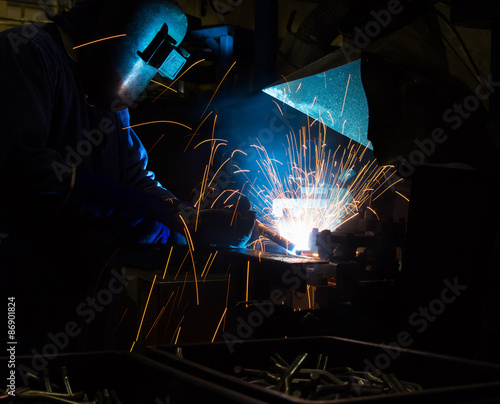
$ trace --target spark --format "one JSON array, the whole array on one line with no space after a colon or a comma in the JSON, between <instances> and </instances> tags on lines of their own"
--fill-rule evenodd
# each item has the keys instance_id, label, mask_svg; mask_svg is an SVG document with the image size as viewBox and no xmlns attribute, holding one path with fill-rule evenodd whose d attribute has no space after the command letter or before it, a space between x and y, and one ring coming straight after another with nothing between
<instances>
[{"instance_id":1,"label":"spark","mask_svg":"<svg viewBox=\"0 0 500 404\"><path fill-rule=\"evenodd\" d=\"M230 193L230 194L224 201L225 204L234 194L238 192L239 191L228 189L226 190L225 190L221 193L215 198L210 206L210 208L214 208L214 207L219 199L221 199L224 194L226 193Z\"/></svg>"},{"instance_id":2,"label":"spark","mask_svg":"<svg viewBox=\"0 0 500 404\"><path fill-rule=\"evenodd\" d=\"M318 98L318 96L315 96L312 103L311 107L312 109L312 105L313 107Z\"/></svg>"},{"instance_id":3,"label":"spark","mask_svg":"<svg viewBox=\"0 0 500 404\"><path fill-rule=\"evenodd\" d=\"M172 344L172 342L175 344L177 344L177 342L180 332L181 328L181 324L185 317L184 315L183 315L177 326L175 330L172 338L170 343ZM174 340L174 336L175 338L175 343Z\"/></svg>"},{"instance_id":4,"label":"spark","mask_svg":"<svg viewBox=\"0 0 500 404\"><path fill-rule=\"evenodd\" d=\"M210 155L209 164L211 166L213 165L214 157L216 150L216 142L214 141L213 140L211 146L211 151ZM216 115L215 115L213 123L212 132L212 139L214 138L215 134L215 130L218 116Z\"/></svg>"},{"instance_id":5,"label":"spark","mask_svg":"<svg viewBox=\"0 0 500 404\"><path fill-rule=\"evenodd\" d=\"M168 86L158 82L154 82L156 83L166 87L166 89L161 92L158 96L153 99L151 103L155 102L158 98L159 98L169 89L174 91L177 92L177 91L171 88L177 81L193 67L198 64L206 60L204 59L202 59L194 63L186 69Z\"/></svg>"},{"instance_id":6,"label":"spark","mask_svg":"<svg viewBox=\"0 0 500 404\"><path fill-rule=\"evenodd\" d=\"M177 271L175 277L174 275L174 280L176 280L179 273L185 261L189 255L189 250L184 257L184 258L179 267Z\"/></svg>"},{"instance_id":7,"label":"spark","mask_svg":"<svg viewBox=\"0 0 500 404\"><path fill-rule=\"evenodd\" d=\"M186 283L187 283L188 272L185 273L185 278L182 287L181 292L178 303L177 302L177 307L178 309L182 300L182 298Z\"/></svg>"},{"instance_id":8,"label":"spark","mask_svg":"<svg viewBox=\"0 0 500 404\"><path fill-rule=\"evenodd\" d=\"M225 79L236 63L236 61L235 61L228 70L225 74L216 88L216 89L214 92L200 118L200 119L203 117L212 101L219 89L222 83Z\"/></svg>"},{"instance_id":9,"label":"spark","mask_svg":"<svg viewBox=\"0 0 500 404\"><path fill-rule=\"evenodd\" d=\"M226 275L230 275L229 271L231 267L231 262L230 262L226 270L225 276Z\"/></svg>"},{"instance_id":10,"label":"spark","mask_svg":"<svg viewBox=\"0 0 500 404\"><path fill-rule=\"evenodd\" d=\"M224 203L227 203L230 199L231 197L237 193L239 194L239 197L237 198L240 198L242 193L238 191L234 190L230 191L231 190L227 190L227 192L231 192L229 196L224 200Z\"/></svg>"},{"instance_id":11,"label":"spark","mask_svg":"<svg viewBox=\"0 0 500 404\"><path fill-rule=\"evenodd\" d=\"M288 81L284 75L280 75L284 80L287 84L287 86L290 93L291 91L290 86Z\"/></svg>"},{"instance_id":12,"label":"spark","mask_svg":"<svg viewBox=\"0 0 500 404\"><path fill-rule=\"evenodd\" d=\"M213 153L211 157L210 165L213 165L213 161L218 148L221 146L225 146L228 144L226 143L217 143L219 144L215 144L213 149ZM231 158L230 156L229 158L227 158L225 162L221 165L221 167L227 162L232 159Z\"/></svg>"},{"instance_id":13,"label":"spark","mask_svg":"<svg viewBox=\"0 0 500 404\"><path fill-rule=\"evenodd\" d=\"M228 280L226 296L225 310L227 310L229 298L230 284L231 275L229 272L228 276ZM225 325L226 317L224 317L223 330L224 332L225 328Z\"/></svg>"},{"instance_id":14,"label":"spark","mask_svg":"<svg viewBox=\"0 0 500 404\"><path fill-rule=\"evenodd\" d=\"M194 147L193 149L195 149L202 144L208 142L214 142L216 141L227 142L227 140L218 138L209 138L211 139L207 139L200 142L195 146Z\"/></svg>"},{"instance_id":15,"label":"spark","mask_svg":"<svg viewBox=\"0 0 500 404\"><path fill-rule=\"evenodd\" d=\"M311 303L311 302L310 285L307 285L307 290L308 304L308 308L310 309L312 308Z\"/></svg>"},{"instance_id":16,"label":"spark","mask_svg":"<svg viewBox=\"0 0 500 404\"><path fill-rule=\"evenodd\" d=\"M177 344L181 329L181 327L179 327L178 330L174 343L174 345Z\"/></svg>"},{"instance_id":17,"label":"spark","mask_svg":"<svg viewBox=\"0 0 500 404\"><path fill-rule=\"evenodd\" d=\"M410 201L409 198L404 195L398 191L395 191L395 193L402 197L404 199L408 202Z\"/></svg>"},{"instance_id":18,"label":"spark","mask_svg":"<svg viewBox=\"0 0 500 404\"><path fill-rule=\"evenodd\" d=\"M229 157L214 171L213 167L214 163L215 155L219 147L227 145L226 143L217 143L217 141L225 141L222 139L215 139L215 125L217 118L217 114L214 119L214 123L212 131L212 137L199 143L210 142L211 144L211 149L207 165L205 167L202 179L198 198L194 205L197 209L197 215L195 223L195 233L197 230L199 212L202 206L203 202L213 190L211 187L213 183L217 178L218 174L231 159L233 154ZM217 199L221 196L219 195Z\"/></svg>"},{"instance_id":19,"label":"spark","mask_svg":"<svg viewBox=\"0 0 500 404\"><path fill-rule=\"evenodd\" d=\"M369 206L365 207L372 212L373 213L374 213L377 218L377 219L381 220L380 219L378 215L374 209Z\"/></svg>"},{"instance_id":20,"label":"spark","mask_svg":"<svg viewBox=\"0 0 500 404\"><path fill-rule=\"evenodd\" d=\"M191 136L191 137L189 141L184 150L184 152L186 152L190 144L194 138L198 133L199 130L203 124L213 112L212 110L202 121L194 132Z\"/></svg>"},{"instance_id":21,"label":"spark","mask_svg":"<svg viewBox=\"0 0 500 404\"><path fill-rule=\"evenodd\" d=\"M172 315L175 308L175 304L177 297L177 295L179 291L179 287L178 286L175 292L174 298L172 306L165 328L165 338L168 331L169 326Z\"/></svg>"},{"instance_id":22,"label":"spark","mask_svg":"<svg viewBox=\"0 0 500 404\"><path fill-rule=\"evenodd\" d=\"M188 227L184 219L180 213L178 216L182 222L184 227L185 237L188 243L188 247L189 251L194 251L194 244Z\"/></svg>"},{"instance_id":23,"label":"spark","mask_svg":"<svg viewBox=\"0 0 500 404\"><path fill-rule=\"evenodd\" d=\"M227 306L224 310L224 311L218 324L212 339L211 342L213 343L216 337L218 331L222 322L225 317L227 310Z\"/></svg>"},{"instance_id":24,"label":"spark","mask_svg":"<svg viewBox=\"0 0 500 404\"><path fill-rule=\"evenodd\" d=\"M153 121L141 123L129 126L122 128L123 130L128 129L129 129L145 125L160 123L165 123L177 125L184 127L190 130L192 130L192 128L186 125L179 122L166 120L155 120L157 121Z\"/></svg>"},{"instance_id":25,"label":"spark","mask_svg":"<svg viewBox=\"0 0 500 404\"><path fill-rule=\"evenodd\" d=\"M249 282L250 266L250 262L248 259L247 264L247 268L246 285L246 302L250 301L249 300ZM248 305L247 306L248 308Z\"/></svg>"},{"instance_id":26,"label":"spark","mask_svg":"<svg viewBox=\"0 0 500 404\"><path fill-rule=\"evenodd\" d=\"M308 250L310 241L309 237L313 228L332 231L358 214L359 209L373 197L386 190L388 181L394 173L392 167L384 167L378 166L375 159L370 160L365 147L353 141L344 147L338 146L335 150L326 146L326 127L316 121L313 129L310 125L303 126L296 135L292 133L287 134L286 156L283 162L278 161L258 141L254 146L258 154L257 163L259 170L259 182L250 183L250 195L254 196L256 201L253 206L259 220L267 228L295 244L297 250ZM259 239L252 244L254 249L264 248L266 242ZM313 134L314 128L318 128L318 132Z\"/></svg>"},{"instance_id":27,"label":"spark","mask_svg":"<svg viewBox=\"0 0 500 404\"><path fill-rule=\"evenodd\" d=\"M118 34L120 35L116 35L103 38L89 42L75 46L73 49L76 49L93 44L104 41L114 39L121 37L125 37L127 35L125 34Z\"/></svg>"},{"instance_id":28,"label":"spark","mask_svg":"<svg viewBox=\"0 0 500 404\"><path fill-rule=\"evenodd\" d=\"M404 178L401 178L390 185L392 186L390 187L385 188L382 192L375 197L374 196L373 201L377 200L380 197L389 189L398 183L404 180ZM395 170L388 178L387 180L391 179L393 175L397 174L396 173Z\"/></svg>"},{"instance_id":29,"label":"spark","mask_svg":"<svg viewBox=\"0 0 500 404\"><path fill-rule=\"evenodd\" d=\"M151 152L156 146L165 135L163 134L162 134L149 150L147 152L148 156Z\"/></svg>"},{"instance_id":30,"label":"spark","mask_svg":"<svg viewBox=\"0 0 500 404\"><path fill-rule=\"evenodd\" d=\"M199 293L198 284L197 275L194 257L193 254L193 250L189 248L188 248L191 258L192 262L194 278L195 287L196 295L196 303L198 307L199 305Z\"/></svg>"},{"instance_id":31,"label":"spark","mask_svg":"<svg viewBox=\"0 0 500 404\"><path fill-rule=\"evenodd\" d=\"M187 68L179 75L175 78L175 80L169 85L173 85L174 84L184 75L191 69L195 66L204 61L206 60L204 59L200 59L192 64Z\"/></svg>"},{"instance_id":32,"label":"spark","mask_svg":"<svg viewBox=\"0 0 500 404\"><path fill-rule=\"evenodd\" d=\"M342 118L344 109L347 96L347 94L351 77L351 74L349 74L349 75L346 87L343 103L341 113L340 115Z\"/></svg>"},{"instance_id":33,"label":"spark","mask_svg":"<svg viewBox=\"0 0 500 404\"><path fill-rule=\"evenodd\" d=\"M211 180L208 183L205 188L205 189L210 187L213 182L216 178L216 177L219 172L230 159L231 158L228 158L222 163L213 175ZM196 203L195 206L198 206ZM208 182L208 179L207 180Z\"/></svg>"},{"instance_id":34,"label":"spark","mask_svg":"<svg viewBox=\"0 0 500 404\"><path fill-rule=\"evenodd\" d=\"M238 196L238 199L234 210L233 215L231 219L230 226L232 226L235 218L236 216L237 210L240 200L243 190L243 189L246 184L244 184L242 189Z\"/></svg>"},{"instance_id":35,"label":"spark","mask_svg":"<svg viewBox=\"0 0 500 404\"><path fill-rule=\"evenodd\" d=\"M338 227L344 224L355 217L359 215L359 213L357 213L355 214L350 217L349 217L342 222L340 223Z\"/></svg>"},{"instance_id":36,"label":"spark","mask_svg":"<svg viewBox=\"0 0 500 404\"><path fill-rule=\"evenodd\" d=\"M208 271L209 273L211 266L212 268L213 262L214 262L217 255L218 251L216 251L209 265L208 266L205 276L203 279L203 282L205 282L207 275L208 277Z\"/></svg>"},{"instance_id":37,"label":"spark","mask_svg":"<svg viewBox=\"0 0 500 404\"><path fill-rule=\"evenodd\" d=\"M195 204L198 209L197 216L195 224L195 231L197 230L199 210L200 210L202 201L206 196L206 190L209 189L212 182L216 177L217 174L226 162L230 160L229 158L221 165L217 171L212 177L211 181L209 182L210 169L213 165L216 148L215 129L217 119L217 115L215 115L213 124L212 133L212 137L200 143L205 143L203 142L208 141L211 143L211 147L208 164L205 167L204 173L202 178L200 194Z\"/></svg>"},{"instance_id":38,"label":"spark","mask_svg":"<svg viewBox=\"0 0 500 404\"><path fill-rule=\"evenodd\" d=\"M142 327L145 316L150 299L156 280L157 276L155 273L152 283L145 306L142 316L141 320L137 334L136 338L131 348L131 352L136 342L138 341L139 337Z\"/></svg>"},{"instance_id":39,"label":"spark","mask_svg":"<svg viewBox=\"0 0 500 404\"><path fill-rule=\"evenodd\" d=\"M233 158L234 154L238 152L244 154L242 155L248 156L246 155L248 154L243 151L239 149L234 150L231 154L231 159Z\"/></svg>"},{"instance_id":40,"label":"spark","mask_svg":"<svg viewBox=\"0 0 500 404\"><path fill-rule=\"evenodd\" d=\"M163 314L167 306L165 305L161 310L158 315L153 324L146 335L145 337L146 341L153 330L156 326L159 320Z\"/></svg>"},{"instance_id":41,"label":"spark","mask_svg":"<svg viewBox=\"0 0 500 404\"><path fill-rule=\"evenodd\" d=\"M283 117L283 112L281 108L278 103L274 100L271 101L275 103L277 107L280 112L280 113Z\"/></svg>"},{"instance_id":42,"label":"spark","mask_svg":"<svg viewBox=\"0 0 500 404\"><path fill-rule=\"evenodd\" d=\"M178 91L160 82L153 80L150 81L161 86L165 87L166 89L167 90L174 91L172 92L177 93ZM162 93L163 95L163 92ZM154 100L153 101L154 103Z\"/></svg>"},{"instance_id":43,"label":"spark","mask_svg":"<svg viewBox=\"0 0 500 404\"><path fill-rule=\"evenodd\" d=\"M164 273L162 279L166 279L165 278L167 271L167 270L172 253L173 249L173 247L172 245L167 259L167 261L165 266Z\"/></svg>"},{"instance_id":44,"label":"spark","mask_svg":"<svg viewBox=\"0 0 500 404\"><path fill-rule=\"evenodd\" d=\"M155 328L159 321L159 320L163 314L171 299L174 294L174 292L173 290L167 302L163 307L159 313L155 321L148 332L145 338L146 340L150 334L154 328Z\"/></svg>"},{"instance_id":45,"label":"spark","mask_svg":"<svg viewBox=\"0 0 500 404\"><path fill-rule=\"evenodd\" d=\"M209 263L212 257L212 253L210 253L204 268L200 276L201 277L203 277L206 269L207 269Z\"/></svg>"},{"instance_id":46,"label":"spark","mask_svg":"<svg viewBox=\"0 0 500 404\"><path fill-rule=\"evenodd\" d=\"M126 308L115 330L115 332L117 331L121 324L128 310L128 308Z\"/></svg>"}]
</instances>

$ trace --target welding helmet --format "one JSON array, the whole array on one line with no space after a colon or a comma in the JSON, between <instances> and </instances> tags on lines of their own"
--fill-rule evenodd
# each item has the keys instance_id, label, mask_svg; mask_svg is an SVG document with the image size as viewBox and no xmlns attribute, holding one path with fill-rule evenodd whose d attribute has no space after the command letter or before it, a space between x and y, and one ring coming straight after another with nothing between
<instances>
[{"instance_id":1,"label":"welding helmet","mask_svg":"<svg viewBox=\"0 0 500 404\"><path fill-rule=\"evenodd\" d=\"M187 31L187 17L177 4L167 0L108 0L102 7L96 27L79 53L79 68L84 88L88 96L89 103L95 104L104 109L116 111L130 107L157 73L172 81L182 68L190 54L179 46Z\"/></svg>"}]
</instances>

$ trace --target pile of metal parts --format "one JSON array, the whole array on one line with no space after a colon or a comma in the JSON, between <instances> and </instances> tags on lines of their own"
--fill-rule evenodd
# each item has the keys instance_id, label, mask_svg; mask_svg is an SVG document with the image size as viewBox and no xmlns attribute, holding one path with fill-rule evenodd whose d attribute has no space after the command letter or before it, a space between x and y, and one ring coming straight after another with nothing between
<instances>
[{"instance_id":1,"label":"pile of metal parts","mask_svg":"<svg viewBox=\"0 0 500 404\"><path fill-rule=\"evenodd\" d=\"M20 403L26 402L35 403L39 403L86 404L121 404L121 400L118 397L115 390L104 388L94 393L92 398L86 393L82 391L74 391L69 381L67 367L63 366L60 370L60 376L63 387L59 384L51 381L48 369L44 369L39 376L29 373L25 376L30 380L30 385L17 387L11 402ZM1 396L9 397L8 391L0 391Z\"/></svg>"},{"instance_id":2,"label":"pile of metal parts","mask_svg":"<svg viewBox=\"0 0 500 404\"><path fill-rule=\"evenodd\" d=\"M290 365L279 354L275 353L270 359L273 363L273 367L267 370L248 369L238 365L234 367L234 372L247 382L300 398L310 400L332 400L371 395L422 391L422 386L416 383L400 380L392 373L388 374L381 372L356 371L349 367L327 367L328 357L320 354L317 359L316 368L304 368L303 365L309 353L298 355Z\"/></svg>"}]
</instances>

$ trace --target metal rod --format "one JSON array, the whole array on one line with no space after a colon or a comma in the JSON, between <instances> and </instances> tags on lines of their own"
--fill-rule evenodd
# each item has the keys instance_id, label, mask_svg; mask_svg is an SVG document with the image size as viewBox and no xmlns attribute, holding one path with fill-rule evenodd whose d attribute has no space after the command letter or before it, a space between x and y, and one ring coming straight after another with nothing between
<instances>
[{"instance_id":1,"label":"metal rod","mask_svg":"<svg viewBox=\"0 0 500 404\"><path fill-rule=\"evenodd\" d=\"M280 236L279 234L272 231L266 227L260 222L256 221L258 229L260 232L260 234L268 238L275 243L289 251L294 251L295 249L295 244L294 244L288 240Z\"/></svg>"}]
</instances>

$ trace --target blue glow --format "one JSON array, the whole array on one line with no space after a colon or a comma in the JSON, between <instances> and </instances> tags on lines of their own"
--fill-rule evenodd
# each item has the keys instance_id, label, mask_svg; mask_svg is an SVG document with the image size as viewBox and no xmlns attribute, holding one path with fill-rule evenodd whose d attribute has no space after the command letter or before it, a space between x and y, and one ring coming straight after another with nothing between
<instances>
[{"instance_id":1,"label":"blue glow","mask_svg":"<svg viewBox=\"0 0 500 404\"><path fill-rule=\"evenodd\" d=\"M359 60L319 74L288 82L264 89L264 92L313 118L349 138L371 149L373 149L367 137L369 116L367 99L362 84L360 67L361 63Z\"/></svg>"}]
</instances>

